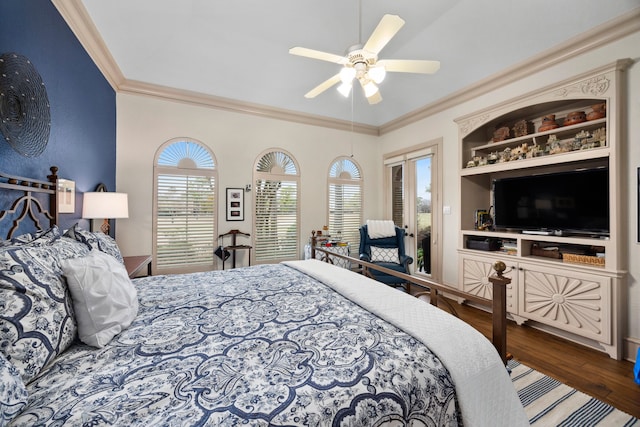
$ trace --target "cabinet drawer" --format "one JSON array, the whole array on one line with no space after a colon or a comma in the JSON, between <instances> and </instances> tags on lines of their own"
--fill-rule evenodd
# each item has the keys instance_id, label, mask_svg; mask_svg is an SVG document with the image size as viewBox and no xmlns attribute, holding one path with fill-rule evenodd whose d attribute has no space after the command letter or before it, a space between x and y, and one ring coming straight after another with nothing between
<instances>
[{"instance_id":1,"label":"cabinet drawer","mask_svg":"<svg viewBox=\"0 0 640 427\"><path fill-rule=\"evenodd\" d=\"M584 274L572 270L520 263L518 287L520 314L532 320L553 326L569 332L605 343L611 344L611 328L610 317L611 295L611 278L590 274Z\"/></svg>"},{"instance_id":2,"label":"cabinet drawer","mask_svg":"<svg viewBox=\"0 0 640 427\"><path fill-rule=\"evenodd\" d=\"M494 262L498 260L504 260L505 257L484 257L468 255L461 255L459 264L460 268L459 277L461 278L460 285L460 290L484 298L491 300L493 299L493 293L492 284L489 280L489 277L495 275L493 268ZM512 279L512 283L507 286L506 302L508 313L517 314L517 305L516 284L514 283L517 278L513 273L510 265L508 265L507 270L504 274L505 277Z\"/></svg>"}]
</instances>

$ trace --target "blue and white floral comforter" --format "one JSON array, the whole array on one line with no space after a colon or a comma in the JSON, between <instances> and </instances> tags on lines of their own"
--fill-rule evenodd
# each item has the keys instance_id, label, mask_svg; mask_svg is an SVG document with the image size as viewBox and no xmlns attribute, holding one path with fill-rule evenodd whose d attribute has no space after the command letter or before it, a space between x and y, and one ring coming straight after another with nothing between
<instances>
[{"instance_id":1,"label":"blue and white floral comforter","mask_svg":"<svg viewBox=\"0 0 640 427\"><path fill-rule=\"evenodd\" d=\"M268 265L188 275L158 276L134 280L140 301L139 315L130 327L101 349L76 344L60 356L28 385L29 405L13 422L11 426L55 425L186 426L196 425L217 426L326 426L403 425L426 426L462 425L463 416L452 377L440 361L420 339L408 334L301 271L294 265ZM327 266L330 276L336 267L310 260L299 263ZM464 425L474 425L473 420L465 419ZM359 286L363 276L354 275ZM495 407L486 409L495 415Z\"/></svg>"}]
</instances>

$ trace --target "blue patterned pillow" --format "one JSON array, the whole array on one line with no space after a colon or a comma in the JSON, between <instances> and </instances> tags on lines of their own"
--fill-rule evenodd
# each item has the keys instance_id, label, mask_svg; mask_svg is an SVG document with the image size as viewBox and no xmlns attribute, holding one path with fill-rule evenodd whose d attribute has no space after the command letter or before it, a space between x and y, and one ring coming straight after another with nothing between
<instances>
[{"instance_id":1,"label":"blue patterned pillow","mask_svg":"<svg viewBox=\"0 0 640 427\"><path fill-rule=\"evenodd\" d=\"M60 235L59 229L55 224L52 228L32 233L27 233L14 237L9 240L3 240L0 244L0 249L27 244L50 244L61 236Z\"/></svg>"},{"instance_id":2,"label":"blue patterned pillow","mask_svg":"<svg viewBox=\"0 0 640 427\"><path fill-rule=\"evenodd\" d=\"M50 244L26 244L0 251L0 350L18 370L26 384L59 354L69 347L77 335L77 325L74 317L72 300L68 289L62 277L61 259L67 259L88 254L88 248L70 239L58 238Z\"/></svg>"},{"instance_id":3,"label":"blue patterned pillow","mask_svg":"<svg viewBox=\"0 0 640 427\"><path fill-rule=\"evenodd\" d=\"M90 249L97 246L97 242L93 232L80 228L78 224L76 223L64 233L64 236L68 237L77 241L85 244Z\"/></svg>"},{"instance_id":4,"label":"blue patterned pillow","mask_svg":"<svg viewBox=\"0 0 640 427\"><path fill-rule=\"evenodd\" d=\"M124 261L116 241L108 235L101 232L90 232L79 227L77 223L75 225L66 231L65 236L67 236L85 244L91 249L99 250L112 256L117 259L120 263L124 264Z\"/></svg>"},{"instance_id":5,"label":"blue patterned pillow","mask_svg":"<svg viewBox=\"0 0 640 427\"><path fill-rule=\"evenodd\" d=\"M28 393L17 369L0 353L0 427L8 424L16 415L20 413L27 404Z\"/></svg>"}]
</instances>

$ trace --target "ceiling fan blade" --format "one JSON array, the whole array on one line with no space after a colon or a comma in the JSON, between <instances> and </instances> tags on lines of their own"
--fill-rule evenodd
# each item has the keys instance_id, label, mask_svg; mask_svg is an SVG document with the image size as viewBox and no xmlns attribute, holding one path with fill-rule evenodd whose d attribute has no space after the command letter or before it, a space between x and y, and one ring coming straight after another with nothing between
<instances>
[{"instance_id":1,"label":"ceiling fan blade","mask_svg":"<svg viewBox=\"0 0 640 427\"><path fill-rule=\"evenodd\" d=\"M397 15L385 14L373 32L363 48L363 50L373 53L377 55L395 35L400 29L404 25L405 21Z\"/></svg>"},{"instance_id":2,"label":"ceiling fan blade","mask_svg":"<svg viewBox=\"0 0 640 427\"><path fill-rule=\"evenodd\" d=\"M438 71L440 67L440 61L422 60L380 60L376 62L379 65L383 65L387 72L400 72L413 73L432 74Z\"/></svg>"},{"instance_id":3,"label":"ceiling fan blade","mask_svg":"<svg viewBox=\"0 0 640 427\"><path fill-rule=\"evenodd\" d=\"M336 74L330 78L320 84L305 94L305 98L313 98L330 88L341 81L340 78L340 74Z\"/></svg>"},{"instance_id":4,"label":"ceiling fan blade","mask_svg":"<svg viewBox=\"0 0 640 427\"><path fill-rule=\"evenodd\" d=\"M302 47L294 47L289 50L290 54L321 60L335 63L340 64L344 64L348 62L346 57L337 55L329 53L306 48Z\"/></svg>"}]
</instances>

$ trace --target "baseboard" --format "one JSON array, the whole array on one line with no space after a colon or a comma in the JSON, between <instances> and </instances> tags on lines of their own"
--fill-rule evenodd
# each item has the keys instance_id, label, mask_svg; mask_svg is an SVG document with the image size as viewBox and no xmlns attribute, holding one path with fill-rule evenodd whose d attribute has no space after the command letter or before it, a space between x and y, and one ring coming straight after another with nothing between
<instances>
[{"instance_id":1,"label":"baseboard","mask_svg":"<svg viewBox=\"0 0 640 427\"><path fill-rule=\"evenodd\" d=\"M640 347L640 339L631 337L624 338L623 346L624 352L623 357L624 359L635 363L638 354L638 350Z\"/></svg>"}]
</instances>

